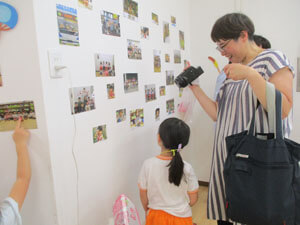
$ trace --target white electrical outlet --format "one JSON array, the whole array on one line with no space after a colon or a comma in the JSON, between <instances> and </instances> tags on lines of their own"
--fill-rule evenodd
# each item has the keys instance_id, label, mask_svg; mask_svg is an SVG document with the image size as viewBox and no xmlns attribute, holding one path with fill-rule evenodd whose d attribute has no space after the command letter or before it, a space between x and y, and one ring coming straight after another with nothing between
<instances>
[{"instance_id":1,"label":"white electrical outlet","mask_svg":"<svg viewBox=\"0 0 300 225\"><path fill-rule=\"evenodd\" d=\"M52 50L48 50L48 58L49 62L50 76L52 78L59 78L63 77L63 74L62 69L66 68L66 67L63 62L62 55L62 54L59 50L55 49L50 49Z\"/></svg>"}]
</instances>

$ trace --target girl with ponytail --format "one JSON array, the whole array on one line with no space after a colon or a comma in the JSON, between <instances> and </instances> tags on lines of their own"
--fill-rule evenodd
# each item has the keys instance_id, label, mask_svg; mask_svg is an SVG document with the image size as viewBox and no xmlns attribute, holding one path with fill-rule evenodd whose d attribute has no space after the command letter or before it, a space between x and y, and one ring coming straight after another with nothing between
<instances>
[{"instance_id":1,"label":"girl with ponytail","mask_svg":"<svg viewBox=\"0 0 300 225\"><path fill-rule=\"evenodd\" d=\"M183 121L176 118L169 118L160 123L158 134L158 144L161 149L160 155L146 160L143 164L139 177L138 182L140 193L140 198L146 214L146 225L192 225L192 215L191 206L197 202L198 196L198 180L191 165L181 159L180 151L188 144L190 133L190 127Z\"/></svg>"}]
</instances>

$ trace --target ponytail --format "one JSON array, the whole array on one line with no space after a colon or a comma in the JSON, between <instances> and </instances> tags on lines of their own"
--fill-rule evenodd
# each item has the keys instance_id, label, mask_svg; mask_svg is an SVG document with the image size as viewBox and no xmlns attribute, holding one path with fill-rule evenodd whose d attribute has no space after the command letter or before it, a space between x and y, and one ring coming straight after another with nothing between
<instances>
[{"instance_id":1,"label":"ponytail","mask_svg":"<svg viewBox=\"0 0 300 225\"><path fill-rule=\"evenodd\" d=\"M175 156L173 156L171 161L168 165L169 169L169 181L170 183L174 183L177 186L179 186L183 175L184 164L181 156L179 152L177 150L175 153Z\"/></svg>"}]
</instances>

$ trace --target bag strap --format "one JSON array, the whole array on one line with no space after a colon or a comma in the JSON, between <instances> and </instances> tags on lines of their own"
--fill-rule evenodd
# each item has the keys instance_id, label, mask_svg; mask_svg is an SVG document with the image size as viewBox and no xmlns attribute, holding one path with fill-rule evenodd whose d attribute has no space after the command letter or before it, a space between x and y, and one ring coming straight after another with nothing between
<instances>
[{"instance_id":1,"label":"bag strap","mask_svg":"<svg viewBox=\"0 0 300 225\"><path fill-rule=\"evenodd\" d=\"M276 132L275 134L276 128L276 119L275 108L276 102L275 98L276 92L274 84L270 83L271 82L266 82L266 93L267 109L268 115L269 129L269 133L274 133L276 139Z\"/></svg>"},{"instance_id":2,"label":"bag strap","mask_svg":"<svg viewBox=\"0 0 300 225\"><path fill-rule=\"evenodd\" d=\"M282 96L280 92L276 89L275 88L276 92L276 130L275 137L279 139L283 139L282 121Z\"/></svg>"}]
</instances>

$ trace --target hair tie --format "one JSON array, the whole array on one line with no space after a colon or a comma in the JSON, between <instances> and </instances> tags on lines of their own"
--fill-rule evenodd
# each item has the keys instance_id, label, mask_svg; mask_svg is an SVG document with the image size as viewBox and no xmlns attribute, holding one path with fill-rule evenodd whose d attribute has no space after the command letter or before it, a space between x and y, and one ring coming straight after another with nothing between
<instances>
[{"instance_id":1,"label":"hair tie","mask_svg":"<svg viewBox=\"0 0 300 225\"><path fill-rule=\"evenodd\" d=\"M178 146L177 152L179 153L182 149L182 145L181 142Z\"/></svg>"},{"instance_id":2,"label":"hair tie","mask_svg":"<svg viewBox=\"0 0 300 225\"><path fill-rule=\"evenodd\" d=\"M174 157L177 150L175 149L174 149L169 150L173 153L173 155Z\"/></svg>"}]
</instances>

